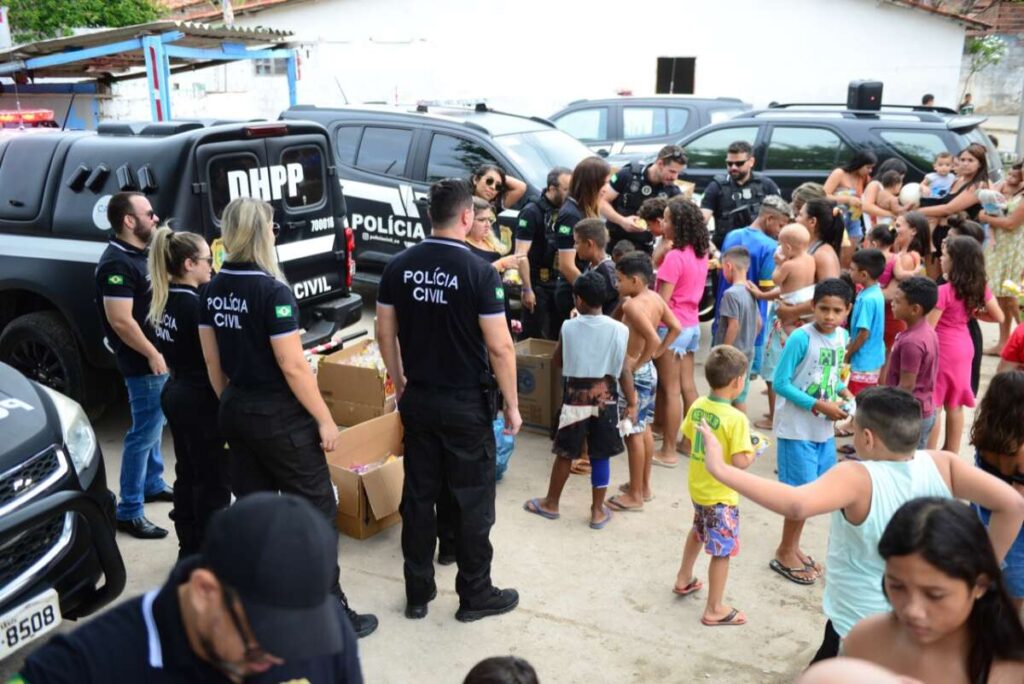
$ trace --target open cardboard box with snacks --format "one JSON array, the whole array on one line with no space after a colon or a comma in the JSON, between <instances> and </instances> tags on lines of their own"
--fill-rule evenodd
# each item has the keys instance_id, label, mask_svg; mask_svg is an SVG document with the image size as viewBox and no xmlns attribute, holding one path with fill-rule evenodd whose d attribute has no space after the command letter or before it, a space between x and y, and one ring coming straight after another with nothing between
<instances>
[{"instance_id":1,"label":"open cardboard box with snacks","mask_svg":"<svg viewBox=\"0 0 1024 684\"><path fill-rule=\"evenodd\" d=\"M395 396L394 385L387 373L375 341L363 340L355 344L320 358L316 375L320 392L336 423L345 426L354 426L395 410Z\"/></svg>"},{"instance_id":2,"label":"open cardboard box with snacks","mask_svg":"<svg viewBox=\"0 0 1024 684\"><path fill-rule=\"evenodd\" d=\"M404 480L403 441L403 426L398 413L392 412L341 431L335 449L326 455L332 481L337 488L339 500L337 522L340 531L353 538L365 539L401 521L399 510Z\"/></svg>"}]
</instances>

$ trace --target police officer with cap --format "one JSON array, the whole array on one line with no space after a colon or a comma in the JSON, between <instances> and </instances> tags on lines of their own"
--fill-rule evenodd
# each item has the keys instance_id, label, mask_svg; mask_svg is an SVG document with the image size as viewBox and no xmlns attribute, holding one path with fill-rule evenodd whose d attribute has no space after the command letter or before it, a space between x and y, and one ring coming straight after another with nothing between
<instances>
[{"instance_id":1,"label":"police officer with cap","mask_svg":"<svg viewBox=\"0 0 1024 684\"><path fill-rule=\"evenodd\" d=\"M228 259L210 282L201 302L199 335L211 383L220 400L220 425L231 451L231 488L238 499L259 491L277 491L295 494L308 500L334 525L338 506L324 455L334 448L339 431L318 390L316 381L302 350L297 303L278 266L274 244L277 229L270 204L253 198L234 199L223 211L221 233ZM357 636L367 636L378 627L374 615L360 615L351 610L338 582L337 564L333 590L347 612Z\"/></svg>"},{"instance_id":2,"label":"police officer with cap","mask_svg":"<svg viewBox=\"0 0 1024 684\"><path fill-rule=\"evenodd\" d=\"M654 163L644 166L636 161L628 163L611 176L604 198L600 201L600 213L608 222L609 233L608 252L617 241L624 239L630 241L639 249L649 254L653 251L653 236L636 215L643 202L648 198L657 197L667 200L682 193L681 189L676 183L679 174L685 168L687 161L683 148L677 145L667 145L660 150Z\"/></svg>"},{"instance_id":3,"label":"police officer with cap","mask_svg":"<svg viewBox=\"0 0 1024 684\"><path fill-rule=\"evenodd\" d=\"M464 241L474 222L472 187L463 179L444 179L430 187L428 213L432 228L430 237L394 257L385 268L377 291L377 341L395 387L403 425L405 478L400 511L403 519L402 543L408 619L423 619L436 592L433 561L436 535L436 505L446 484L452 500L451 521L454 527L459 603L456 619L466 622L511 611L519 602L515 589L497 589L491 582L492 547L488 536L495 519L495 441L492 424L497 407L496 389L503 394L506 431L514 435L520 428L514 346L505 320L505 294L496 270L470 252Z\"/></svg>"},{"instance_id":4,"label":"police officer with cap","mask_svg":"<svg viewBox=\"0 0 1024 684\"><path fill-rule=\"evenodd\" d=\"M14 682L96 682L292 682L362 684L356 639L340 604L330 592L337 555L337 535L309 503L295 496L264 493L249 496L212 517L201 552L178 563L163 586L124 602L68 634L60 634L29 656Z\"/></svg>"},{"instance_id":5,"label":"police officer with cap","mask_svg":"<svg viewBox=\"0 0 1024 684\"><path fill-rule=\"evenodd\" d=\"M532 200L520 211L516 236L516 254L528 256L529 268L523 272L522 317L523 337L556 340L563 320L555 301L556 284L561 275L558 269L558 254L556 224L558 212L569 192L572 170L558 166L548 173L546 190L537 200Z\"/></svg>"},{"instance_id":6,"label":"police officer with cap","mask_svg":"<svg viewBox=\"0 0 1024 684\"><path fill-rule=\"evenodd\" d=\"M714 218L713 242L720 251L725 238L730 230L751 225L759 214L762 201L767 195L781 195L780 188L769 178L752 170L756 162L751 145L745 141L735 141L728 146L726 158L727 174L715 176L705 189L700 205L706 220Z\"/></svg>"}]
</instances>

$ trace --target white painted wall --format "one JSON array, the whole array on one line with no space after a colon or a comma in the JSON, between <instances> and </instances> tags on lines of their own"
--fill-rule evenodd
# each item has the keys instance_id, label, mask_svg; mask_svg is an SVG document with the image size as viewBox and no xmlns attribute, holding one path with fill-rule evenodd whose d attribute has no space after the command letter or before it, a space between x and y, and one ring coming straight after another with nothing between
<instances>
[{"instance_id":1,"label":"white painted wall","mask_svg":"<svg viewBox=\"0 0 1024 684\"><path fill-rule=\"evenodd\" d=\"M261 25L290 30L307 45L299 89L299 102L328 105L349 101L484 98L497 108L547 116L574 98L613 96L618 89L631 89L637 96L654 92L657 56L696 57L696 95L737 96L761 107L771 101L845 101L847 82L861 77L885 81L885 102L916 104L923 92L934 92L940 104L955 102L964 36L963 26L925 12L869 0L633 0L629 4L572 0L520 0L512 6L477 0L311 0L237 18L240 25ZM252 64L244 63L172 78L174 116L275 116L288 103L285 78L254 77ZM122 101L110 114L149 116L143 84L118 86ZM653 19L655 38L646 40L624 26L650 26ZM622 5L638 8L636 22L629 19Z\"/></svg>"}]
</instances>

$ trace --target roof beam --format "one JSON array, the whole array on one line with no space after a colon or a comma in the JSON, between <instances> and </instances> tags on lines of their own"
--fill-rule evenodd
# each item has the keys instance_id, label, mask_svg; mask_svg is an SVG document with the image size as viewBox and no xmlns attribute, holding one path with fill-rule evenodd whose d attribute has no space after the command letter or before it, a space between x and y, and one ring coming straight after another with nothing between
<instances>
[{"instance_id":1,"label":"roof beam","mask_svg":"<svg viewBox=\"0 0 1024 684\"><path fill-rule=\"evenodd\" d=\"M27 70L40 69L68 64L130 51L142 49L142 40L138 38L132 39L88 48L72 49L58 53L11 62L4 64L0 64L0 75L7 75Z\"/></svg>"},{"instance_id":2,"label":"roof beam","mask_svg":"<svg viewBox=\"0 0 1024 684\"><path fill-rule=\"evenodd\" d=\"M165 54L172 58L202 60L237 60L260 59L287 59L293 56L294 52L290 49L274 49L233 51L203 48L195 48L173 45L165 45L164 50Z\"/></svg>"}]
</instances>

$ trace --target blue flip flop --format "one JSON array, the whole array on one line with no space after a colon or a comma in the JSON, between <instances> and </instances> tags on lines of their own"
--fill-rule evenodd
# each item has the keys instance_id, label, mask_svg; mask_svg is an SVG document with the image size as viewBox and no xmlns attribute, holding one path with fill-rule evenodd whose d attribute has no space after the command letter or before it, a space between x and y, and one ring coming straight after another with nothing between
<instances>
[{"instance_id":1,"label":"blue flip flop","mask_svg":"<svg viewBox=\"0 0 1024 684\"><path fill-rule=\"evenodd\" d=\"M530 513L534 514L549 520L555 520L559 519L560 515L559 513L552 513L542 509L539 504L539 498L534 498L523 504L523 509Z\"/></svg>"},{"instance_id":2,"label":"blue flip flop","mask_svg":"<svg viewBox=\"0 0 1024 684\"><path fill-rule=\"evenodd\" d=\"M604 528L611 519L613 514L611 509L605 504L602 505L602 510L607 516L600 522L590 522L589 526L591 529L598 530Z\"/></svg>"}]
</instances>

